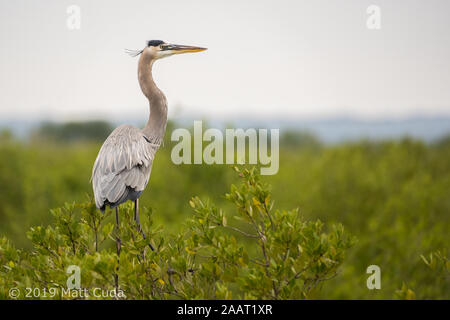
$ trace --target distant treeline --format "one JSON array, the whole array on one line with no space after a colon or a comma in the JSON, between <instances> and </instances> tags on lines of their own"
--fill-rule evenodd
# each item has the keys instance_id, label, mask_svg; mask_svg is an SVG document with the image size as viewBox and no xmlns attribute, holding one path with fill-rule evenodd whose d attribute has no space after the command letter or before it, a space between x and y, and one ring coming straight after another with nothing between
<instances>
[{"instance_id":1,"label":"distant treeline","mask_svg":"<svg viewBox=\"0 0 450 320\"><path fill-rule=\"evenodd\" d=\"M31 137L33 139L49 140L59 142L69 142L91 141L95 142L104 141L107 137L114 129L115 125L106 121L87 121L83 122L78 122L57 123L49 122L45 122L32 132ZM310 147L315 148L319 147L323 144L318 137L311 132L289 129L281 130L280 141L283 145L293 147ZM172 121L169 121L167 128L167 133L165 138L168 144L170 138L170 132L179 126Z\"/></svg>"},{"instance_id":2,"label":"distant treeline","mask_svg":"<svg viewBox=\"0 0 450 320\"><path fill-rule=\"evenodd\" d=\"M31 132L28 136L31 140L41 140L68 143L81 142L85 141L98 142L104 141L117 125L104 120L96 121L74 121L63 123L45 122ZM297 129L293 128L280 128L280 145L290 148L296 148L296 147L317 149L322 147L327 144L314 131L302 128ZM175 129L186 126L169 120L165 137L165 144L170 143L171 132ZM4 128L0 128L0 141L12 139L16 137L11 130ZM432 141L431 145L448 145L450 142L450 133ZM360 140L373 140L367 137L361 136L360 139L350 140L354 142ZM383 141L394 140L387 138L382 139L374 139ZM187 130L193 131L192 127L187 126ZM418 140L417 138L409 137L414 140ZM402 136L401 138L408 138L408 136Z\"/></svg>"},{"instance_id":3,"label":"distant treeline","mask_svg":"<svg viewBox=\"0 0 450 320\"><path fill-rule=\"evenodd\" d=\"M109 135L114 128L111 123L104 121L88 121L84 122L79 122L57 123L45 122L36 130L32 134L32 138L36 138L50 140L69 142L86 141L102 141Z\"/></svg>"}]
</instances>

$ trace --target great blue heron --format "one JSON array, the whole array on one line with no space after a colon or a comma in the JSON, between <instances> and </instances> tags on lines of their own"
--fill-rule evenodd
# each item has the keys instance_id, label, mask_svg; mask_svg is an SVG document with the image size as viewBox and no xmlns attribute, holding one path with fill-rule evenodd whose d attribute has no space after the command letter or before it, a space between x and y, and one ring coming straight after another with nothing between
<instances>
[{"instance_id":1,"label":"great blue heron","mask_svg":"<svg viewBox=\"0 0 450 320\"><path fill-rule=\"evenodd\" d=\"M128 51L129 55L136 56L140 55L138 66L138 80L142 91L149 101L150 107L150 114L147 124L142 130L130 125L121 125L110 134L102 146L94 164L92 174L92 182L96 205L103 213L108 204L111 209L115 208L117 229L119 226L119 219L118 206L129 200L134 202L134 217L138 229L145 239L145 234L140 225L138 200L148 183L155 154L161 145L165 132L167 121L167 101L165 96L155 83L152 76L152 67L155 60L177 54L203 51L207 48L170 44L160 40L151 40L143 50L133 51ZM118 239L117 250L120 254L120 239Z\"/></svg>"}]
</instances>

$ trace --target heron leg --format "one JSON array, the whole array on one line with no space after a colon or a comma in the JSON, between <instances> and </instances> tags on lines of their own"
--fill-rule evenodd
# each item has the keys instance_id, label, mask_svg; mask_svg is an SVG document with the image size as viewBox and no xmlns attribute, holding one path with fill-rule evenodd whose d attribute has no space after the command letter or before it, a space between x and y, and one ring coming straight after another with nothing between
<instances>
[{"instance_id":1,"label":"heron leg","mask_svg":"<svg viewBox=\"0 0 450 320\"><path fill-rule=\"evenodd\" d=\"M139 217L139 203L137 198L135 201L134 219L136 222L137 227L138 231L142 234L143 238L146 239L146 236L144 232L141 227ZM152 251L156 251L155 250L151 243L149 243L149 247L150 247Z\"/></svg>"},{"instance_id":2,"label":"heron leg","mask_svg":"<svg viewBox=\"0 0 450 320\"><path fill-rule=\"evenodd\" d=\"M118 265L116 269L116 272L114 276L115 280L115 282L116 292L119 288L119 286L118 279L119 281L118 273L119 269L120 257L119 259L121 248L121 241L119 233L119 214L118 207L115 208L116 222L116 247L118 258Z\"/></svg>"},{"instance_id":3,"label":"heron leg","mask_svg":"<svg viewBox=\"0 0 450 320\"><path fill-rule=\"evenodd\" d=\"M120 255L121 247L121 240L119 234L119 214L118 207L115 208L116 224L116 239L117 255Z\"/></svg>"},{"instance_id":4,"label":"heron leg","mask_svg":"<svg viewBox=\"0 0 450 320\"><path fill-rule=\"evenodd\" d=\"M136 222L137 228L142 234L145 240L145 237L146 239L144 232L143 232L140 224L139 215L139 208L138 199L135 200L134 213L134 219Z\"/></svg>"}]
</instances>

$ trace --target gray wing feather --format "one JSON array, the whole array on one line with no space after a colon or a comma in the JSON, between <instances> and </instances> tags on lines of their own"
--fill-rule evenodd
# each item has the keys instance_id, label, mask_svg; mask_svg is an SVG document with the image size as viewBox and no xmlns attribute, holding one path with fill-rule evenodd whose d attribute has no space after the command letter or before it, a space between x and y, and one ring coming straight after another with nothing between
<instances>
[{"instance_id":1,"label":"gray wing feather","mask_svg":"<svg viewBox=\"0 0 450 320\"><path fill-rule=\"evenodd\" d=\"M115 203L124 198L124 194L128 192L127 187L135 189L135 191L143 191L149 180L154 156L160 145L148 142L141 130L129 125L122 125L114 130L106 140L100 150L93 167L92 176L92 182L94 191L95 201L98 208L104 207L105 203Z\"/></svg>"}]
</instances>

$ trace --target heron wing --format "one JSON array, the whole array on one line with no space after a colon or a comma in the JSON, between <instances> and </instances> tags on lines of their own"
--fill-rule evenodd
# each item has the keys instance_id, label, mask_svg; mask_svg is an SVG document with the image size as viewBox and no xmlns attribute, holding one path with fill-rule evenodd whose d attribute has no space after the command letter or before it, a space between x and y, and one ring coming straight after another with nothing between
<instances>
[{"instance_id":1,"label":"heron wing","mask_svg":"<svg viewBox=\"0 0 450 320\"><path fill-rule=\"evenodd\" d=\"M150 176L153 159L155 154L159 147L159 144L155 144L150 141L143 135L142 131L132 126L126 125L122 125L115 129L106 140L102 146L93 167L92 176L92 181L97 208L103 208L106 203L114 203L127 201L125 195L131 188L138 192L142 192L146 186Z\"/></svg>"}]
</instances>

